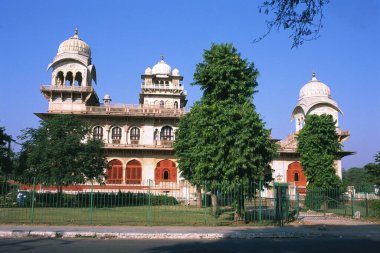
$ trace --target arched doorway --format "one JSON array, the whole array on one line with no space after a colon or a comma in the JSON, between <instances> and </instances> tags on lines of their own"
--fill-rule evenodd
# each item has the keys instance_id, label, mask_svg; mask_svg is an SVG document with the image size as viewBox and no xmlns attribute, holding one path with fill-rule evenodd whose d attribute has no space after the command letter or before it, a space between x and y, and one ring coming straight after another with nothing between
<instances>
[{"instance_id":1,"label":"arched doorway","mask_svg":"<svg viewBox=\"0 0 380 253\"><path fill-rule=\"evenodd\" d=\"M128 162L126 168L126 176L125 181L126 179L126 184L141 184L142 176L142 167L140 162L136 160L132 160Z\"/></svg>"},{"instance_id":2,"label":"arched doorway","mask_svg":"<svg viewBox=\"0 0 380 253\"><path fill-rule=\"evenodd\" d=\"M304 174L303 169L300 163L298 162L294 162L290 164L289 164L287 172L287 182L295 184L293 185L300 188L299 192L304 192L305 189L307 184L307 180L305 175Z\"/></svg>"},{"instance_id":3,"label":"arched doorway","mask_svg":"<svg viewBox=\"0 0 380 253\"><path fill-rule=\"evenodd\" d=\"M176 166L174 162L170 160L163 160L159 162L158 161L155 171L155 180L156 184L158 184L162 182L177 182L177 170Z\"/></svg>"},{"instance_id":4,"label":"arched doorway","mask_svg":"<svg viewBox=\"0 0 380 253\"><path fill-rule=\"evenodd\" d=\"M107 179L106 178L106 183L111 184L121 184L123 179L123 165L121 161L116 159L112 160L108 163L108 168L106 173Z\"/></svg>"}]
</instances>

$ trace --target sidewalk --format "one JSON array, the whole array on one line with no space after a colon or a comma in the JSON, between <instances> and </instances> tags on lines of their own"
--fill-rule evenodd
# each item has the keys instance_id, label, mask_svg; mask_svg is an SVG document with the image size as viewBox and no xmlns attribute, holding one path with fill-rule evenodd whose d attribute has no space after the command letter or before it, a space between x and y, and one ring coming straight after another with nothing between
<instances>
[{"instance_id":1,"label":"sidewalk","mask_svg":"<svg viewBox=\"0 0 380 253\"><path fill-rule=\"evenodd\" d=\"M110 239L187 239L191 240L204 239L242 239L265 238L301 238L320 237L353 238L355 237L368 238L380 241L380 224L374 224L343 225L309 224L298 224L294 223L284 227L250 227L246 226L234 227L173 227L159 226L155 227L127 226L114 226L110 227L104 226L99 227L81 226L38 226L16 225L0 225L0 238L40 237L45 238L87 238Z\"/></svg>"}]
</instances>

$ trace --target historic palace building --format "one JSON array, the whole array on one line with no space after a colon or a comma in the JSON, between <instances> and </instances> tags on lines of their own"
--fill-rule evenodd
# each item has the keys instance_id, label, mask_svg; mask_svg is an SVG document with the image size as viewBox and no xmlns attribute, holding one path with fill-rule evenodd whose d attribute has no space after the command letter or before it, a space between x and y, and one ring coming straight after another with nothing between
<instances>
[{"instance_id":1,"label":"historic palace building","mask_svg":"<svg viewBox=\"0 0 380 253\"><path fill-rule=\"evenodd\" d=\"M78 37L77 29L74 36L61 43L52 63L48 67L52 72L51 84L40 86L40 90L48 102L48 112L36 114L40 117L56 114L78 114L85 118L93 124L92 132L93 138L104 140L109 167L105 184L111 189L142 189L148 180L157 186L161 186L164 193L166 184L176 185L178 192L186 192L187 183L182 179L177 168L177 163L172 144L175 139L178 120L186 111L186 92L182 83L183 78L177 68L173 69L165 62L163 56L158 63L151 68L147 68L141 76L142 81L138 105L113 104L110 95L106 94L100 100L93 86L97 75L95 66L92 62L90 46ZM341 131L338 126L338 116L342 113L337 104L331 97L330 89L316 78L314 73L312 79L300 91L299 100L291 116L295 123L297 132L303 127L305 115L327 113L332 115L337 122L337 130L343 142L349 135L349 131ZM294 133L279 142L281 147L279 157L272 162L273 178L278 182L289 182L292 186L306 187L306 180L298 161L299 157L296 151L297 142ZM336 165L337 174L341 177L341 161L337 160ZM342 151L342 157L349 153Z\"/></svg>"}]
</instances>

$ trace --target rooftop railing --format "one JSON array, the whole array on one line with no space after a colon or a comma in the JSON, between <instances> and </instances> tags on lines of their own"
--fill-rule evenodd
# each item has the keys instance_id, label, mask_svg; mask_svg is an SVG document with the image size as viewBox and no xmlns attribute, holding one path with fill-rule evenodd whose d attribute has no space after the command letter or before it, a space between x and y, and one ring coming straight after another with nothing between
<instances>
[{"instance_id":1,"label":"rooftop railing","mask_svg":"<svg viewBox=\"0 0 380 253\"><path fill-rule=\"evenodd\" d=\"M93 91L93 87L91 86L74 86L56 85L41 85L40 88L41 91L50 91L54 90L65 91L84 91L91 92Z\"/></svg>"}]
</instances>

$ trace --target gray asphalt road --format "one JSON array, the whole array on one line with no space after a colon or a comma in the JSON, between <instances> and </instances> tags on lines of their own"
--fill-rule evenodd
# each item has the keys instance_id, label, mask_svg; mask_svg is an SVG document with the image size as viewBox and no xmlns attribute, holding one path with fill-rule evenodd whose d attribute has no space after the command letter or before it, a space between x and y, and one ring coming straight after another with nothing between
<instances>
[{"instance_id":1,"label":"gray asphalt road","mask_svg":"<svg viewBox=\"0 0 380 253\"><path fill-rule=\"evenodd\" d=\"M351 252L359 253L364 252L380 252L380 241L368 239L346 238L317 238L307 239L303 238L291 239L264 239L242 240L214 240L210 241L204 240L197 241L181 240L110 240L88 239L76 239L72 240L54 239L27 238L29 239L0 239L0 252L5 252L9 253L16 252L61 253L59 252L72 253L78 252L83 253L89 252L94 253L104 252L108 253L121 252L148 252L146 253L163 252L199 253L201 252L214 253L235 252L233 253L248 252L263 252L267 253L276 252L296 253L301 252L314 253L319 253L332 252L337 253L342 252L346 253Z\"/></svg>"}]
</instances>

